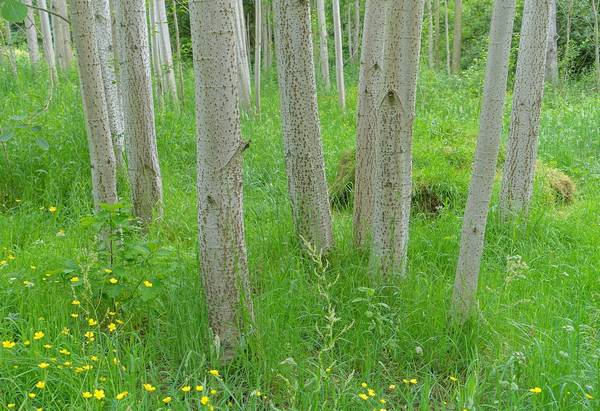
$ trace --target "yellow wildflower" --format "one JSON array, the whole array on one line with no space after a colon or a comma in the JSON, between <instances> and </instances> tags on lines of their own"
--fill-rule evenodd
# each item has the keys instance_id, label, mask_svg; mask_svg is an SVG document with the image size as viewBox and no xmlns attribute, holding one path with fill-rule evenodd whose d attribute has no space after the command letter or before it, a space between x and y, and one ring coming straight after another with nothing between
<instances>
[{"instance_id":1,"label":"yellow wildflower","mask_svg":"<svg viewBox=\"0 0 600 411\"><path fill-rule=\"evenodd\" d=\"M77 317L78 319L79 315L78 313L74 313L70 314L71 317L76 319Z\"/></svg>"},{"instance_id":2,"label":"yellow wildflower","mask_svg":"<svg viewBox=\"0 0 600 411\"><path fill-rule=\"evenodd\" d=\"M34 340L38 340L42 339L45 335L45 333L41 331L37 331L36 333L35 331L33 338Z\"/></svg>"},{"instance_id":3,"label":"yellow wildflower","mask_svg":"<svg viewBox=\"0 0 600 411\"><path fill-rule=\"evenodd\" d=\"M102 400L105 398L105 394L104 390L100 389L96 389L95 391L94 389L94 395L93 393L94 398L98 400Z\"/></svg>"},{"instance_id":4,"label":"yellow wildflower","mask_svg":"<svg viewBox=\"0 0 600 411\"><path fill-rule=\"evenodd\" d=\"M73 277L71 277L70 282L74 283L79 282L80 278L79 280L79 277L75 276Z\"/></svg>"},{"instance_id":5,"label":"yellow wildflower","mask_svg":"<svg viewBox=\"0 0 600 411\"><path fill-rule=\"evenodd\" d=\"M65 355L69 355L71 354L69 350L68 352L68 350L63 348L64 349L59 350L59 353Z\"/></svg>"},{"instance_id":6,"label":"yellow wildflower","mask_svg":"<svg viewBox=\"0 0 600 411\"><path fill-rule=\"evenodd\" d=\"M36 397L36 393L31 392L31 393L28 394L28 397L32 399L34 399Z\"/></svg>"},{"instance_id":7,"label":"yellow wildflower","mask_svg":"<svg viewBox=\"0 0 600 411\"><path fill-rule=\"evenodd\" d=\"M539 387L533 387L535 388L531 388L528 390L532 393L536 394L540 394L542 391L543 390Z\"/></svg>"},{"instance_id":8,"label":"yellow wildflower","mask_svg":"<svg viewBox=\"0 0 600 411\"><path fill-rule=\"evenodd\" d=\"M45 389L46 385L45 381L38 381L35 385L36 388L41 389Z\"/></svg>"},{"instance_id":9,"label":"yellow wildflower","mask_svg":"<svg viewBox=\"0 0 600 411\"><path fill-rule=\"evenodd\" d=\"M112 323L111 322L108 326L108 331L112 333L112 332L116 331L117 327L116 324Z\"/></svg>"},{"instance_id":10,"label":"yellow wildflower","mask_svg":"<svg viewBox=\"0 0 600 411\"><path fill-rule=\"evenodd\" d=\"M148 383L144 383L143 386L144 390L148 392L154 392L156 389L157 388Z\"/></svg>"},{"instance_id":11,"label":"yellow wildflower","mask_svg":"<svg viewBox=\"0 0 600 411\"><path fill-rule=\"evenodd\" d=\"M93 396L92 392L86 391L82 393L83 398L88 399L92 398Z\"/></svg>"},{"instance_id":12,"label":"yellow wildflower","mask_svg":"<svg viewBox=\"0 0 600 411\"><path fill-rule=\"evenodd\" d=\"M12 341L7 341L9 340L2 342L2 347L6 349L13 349L11 348L15 347L16 343Z\"/></svg>"},{"instance_id":13,"label":"yellow wildflower","mask_svg":"<svg viewBox=\"0 0 600 411\"><path fill-rule=\"evenodd\" d=\"M394 391L396 389L396 385L394 384L390 384L392 385L389 385L388 389L391 391Z\"/></svg>"},{"instance_id":14,"label":"yellow wildflower","mask_svg":"<svg viewBox=\"0 0 600 411\"><path fill-rule=\"evenodd\" d=\"M210 392L211 395L215 395L217 394L217 390L215 389L211 389Z\"/></svg>"},{"instance_id":15,"label":"yellow wildflower","mask_svg":"<svg viewBox=\"0 0 600 411\"><path fill-rule=\"evenodd\" d=\"M108 280L110 284L114 284L113 285L118 283L118 279L117 279L113 277Z\"/></svg>"},{"instance_id":16,"label":"yellow wildflower","mask_svg":"<svg viewBox=\"0 0 600 411\"><path fill-rule=\"evenodd\" d=\"M202 396L200 400L200 402L202 405L206 405L208 404L210 400L208 396Z\"/></svg>"},{"instance_id":17,"label":"yellow wildflower","mask_svg":"<svg viewBox=\"0 0 600 411\"><path fill-rule=\"evenodd\" d=\"M50 364L49 364L45 362L41 362L43 363L39 363L38 366L39 368L44 369L48 368Z\"/></svg>"},{"instance_id":18,"label":"yellow wildflower","mask_svg":"<svg viewBox=\"0 0 600 411\"><path fill-rule=\"evenodd\" d=\"M93 355L89 357L91 358L90 359L93 361L98 361L98 357L94 355Z\"/></svg>"},{"instance_id":19,"label":"yellow wildflower","mask_svg":"<svg viewBox=\"0 0 600 411\"><path fill-rule=\"evenodd\" d=\"M449 376L449 379L453 382L457 382L458 380L458 378L454 376L450 375L452 376Z\"/></svg>"},{"instance_id":20,"label":"yellow wildflower","mask_svg":"<svg viewBox=\"0 0 600 411\"><path fill-rule=\"evenodd\" d=\"M368 384L366 382L362 382L364 383L361 383L361 387L366 388L368 387Z\"/></svg>"},{"instance_id":21,"label":"yellow wildflower","mask_svg":"<svg viewBox=\"0 0 600 411\"><path fill-rule=\"evenodd\" d=\"M358 395L361 399L366 401L367 399L368 401L369 397L367 394L363 393L359 393Z\"/></svg>"},{"instance_id":22,"label":"yellow wildflower","mask_svg":"<svg viewBox=\"0 0 600 411\"><path fill-rule=\"evenodd\" d=\"M52 345L50 344L45 344L44 343L43 348L47 349L51 349L52 347Z\"/></svg>"},{"instance_id":23,"label":"yellow wildflower","mask_svg":"<svg viewBox=\"0 0 600 411\"><path fill-rule=\"evenodd\" d=\"M204 387L201 385L196 385L195 390L198 392L200 392L204 390Z\"/></svg>"},{"instance_id":24,"label":"yellow wildflower","mask_svg":"<svg viewBox=\"0 0 600 411\"><path fill-rule=\"evenodd\" d=\"M162 401L164 404L168 404L172 401L172 397L168 396L164 398L163 397Z\"/></svg>"},{"instance_id":25,"label":"yellow wildflower","mask_svg":"<svg viewBox=\"0 0 600 411\"><path fill-rule=\"evenodd\" d=\"M211 369L210 371L209 369L209 374L215 377L220 377L220 375L219 371L215 369Z\"/></svg>"},{"instance_id":26,"label":"yellow wildflower","mask_svg":"<svg viewBox=\"0 0 600 411\"><path fill-rule=\"evenodd\" d=\"M418 381L416 381L418 380L414 378L409 380L410 384L417 384Z\"/></svg>"},{"instance_id":27,"label":"yellow wildflower","mask_svg":"<svg viewBox=\"0 0 600 411\"><path fill-rule=\"evenodd\" d=\"M16 408L16 404L14 403L9 403L8 405L7 403L7 407L8 409L12 409Z\"/></svg>"},{"instance_id":28,"label":"yellow wildflower","mask_svg":"<svg viewBox=\"0 0 600 411\"><path fill-rule=\"evenodd\" d=\"M189 386L183 386L181 389L182 392L187 393L191 391L191 386L187 385Z\"/></svg>"},{"instance_id":29,"label":"yellow wildflower","mask_svg":"<svg viewBox=\"0 0 600 411\"><path fill-rule=\"evenodd\" d=\"M146 280L145 279L143 283L145 287L149 288L153 287L153 283L150 281Z\"/></svg>"},{"instance_id":30,"label":"yellow wildflower","mask_svg":"<svg viewBox=\"0 0 600 411\"><path fill-rule=\"evenodd\" d=\"M75 299L73 300L72 300L71 304L74 305L78 306L79 304L80 306L81 302L79 300Z\"/></svg>"},{"instance_id":31,"label":"yellow wildflower","mask_svg":"<svg viewBox=\"0 0 600 411\"><path fill-rule=\"evenodd\" d=\"M105 268L103 271L107 274L111 274L113 271L113 270L109 268Z\"/></svg>"},{"instance_id":32,"label":"yellow wildflower","mask_svg":"<svg viewBox=\"0 0 600 411\"><path fill-rule=\"evenodd\" d=\"M57 210L58 209L54 206L50 206L48 209L49 212L51 213L55 213Z\"/></svg>"},{"instance_id":33,"label":"yellow wildflower","mask_svg":"<svg viewBox=\"0 0 600 411\"><path fill-rule=\"evenodd\" d=\"M98 321L94 319L90 318L88 318L87 321L89 326L94 326L98 324Z\"/></svg>"},{"instance_id":34,"label":"yellow wildflower","mask_svg":"<svg viewBox=\"0 0 600 411\"><path fill-rule=\"evenodd\" d=\"M124 392L121 392L116 395L116 399L120 401L121 400L122 400L128 396L128 392L126 391L122 391Z\"/></svg>"},{"instance_id":35,"label":"yellow wildflower","mask_svg":"<svg viewBox=\"0 0 600 411\"><path fill-rule=\"evenodd\" d=\"M23 344L25 345L23 346L30 346L31 344L32 343L28 340L25 340Z\"/></svg>"}]
</instances>

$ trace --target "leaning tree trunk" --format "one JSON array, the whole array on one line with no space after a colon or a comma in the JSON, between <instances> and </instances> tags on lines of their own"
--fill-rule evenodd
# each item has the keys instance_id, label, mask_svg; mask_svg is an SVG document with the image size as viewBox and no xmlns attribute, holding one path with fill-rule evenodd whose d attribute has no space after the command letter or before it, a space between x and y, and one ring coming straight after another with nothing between
<instances>
[{"instance_id":1,"label":"leaning tree trunk","mask_svg":"<svg viewBox=\"0 0 600 411\"><path fill-rule=\"evenodd\" d=\"M476 295L488 213L495 178L502 127L514 17L515 11L515 0L495 0L492 16L486 74L480 120L480 128L467 203L463 221L460 249L452 302L452 315L461 322L467 320L476 306Z\"/></svg>"},{"instance_id":2,"label":"leaning tree trunk","mask_svg":"<svg viewBox=\"0 0 600 411\"><path fill-rule=\"evenodd\" d=\"M39 13L40 17L42 38L44 50L44 56L50 71L51 77L53 81L57 79L56 63L50 21L48 13L43 10L48 10L46 0L37 0L37 4L40 8Z\"/></svg>"},{"instance_id":3,"label":"leaning tree trunk","mask_svg":"<svg viewBox=\"0 0 600 411\"><path fill-rule=\"evenodd\" d=\"M173 56L169 29L166 10L165 0L156 0L155 4L158 21L158 34L160 38L159 45L159 50L163 67L164 77L166 82L166 86L170 97L176 101L178 97L173 60Z\"/></svg>"},{"instance_id":4,"label":"leaning tree trunk","mask_svg":"<svg viewBox=\"0 0 600 411\"><path fill-rule=\"evenodd\" d=\"M95 30L97 34L98 50L101 66L104 84L105 95L112 138L116 161L119 166L123 165L124 141L124 125L122 105L119 93L116 72L116 67L113 48L114 41L112 35L111 12L109 4L109 0L95 0Z\"/></svg>"},{"instance_id":5,"label":"leaning tree trunk","mask_svg":"<svg viewBox=\"0 0 600 411\"><path fill-rule=\"evenodd\" d=\"M73 36L78 55L78 63L80 75L81 91L87 128L88 141L92 172L93 197L96 210L100 210L100 205L105 203L112 204L118 201L117 193L116 166L112 142L101 67L97 46L97 35L94 29L94 0L70 0Z\"/></svg>"},{"instance_id":6,"label":"leaning tree trunk","mask_svg":"<svg viewBox=\"0 0 600 411\"><path fill-rule=\"evenodd\" d=\"M377 114L379 106L381 80L383 63L386 0L367 0L365 7L364 25L359 84L359 104L357 117L356 160L354 195L354 242L359 247L368 246L371 235L373 204L373 191L375 155L375 143L377 139Z\"/></svg>"},{"instance_id":7,"label":"leaning tree trunk","mask_svg":"<svg viewBox=\"0 0 600 411\"><path fill-rule=\"evenodd\" d=\"M55 47L57 64L60 69L64 70L70 67L72 58L71 39L69 24L64 20L59 17L53 16L52 21L54 29L55 39ZM66 19L68 16L66 0L53 0L52 3L54 11L58 15L62 16Z\"/></svg>"},{"instance_id":8,"label":"leaning tree trunk","mask_svg":"<svg viewBox=\"0 0 600 411\"><path fill-rule=\"evenodd\" d=\"M544 84L549 6L547 0L525 0L518 57L513 96L512 116L500 198L500 207L502 214L506 217L518 214L527 213L532 194L537 154L539 127Z\"/></svg>"},{"instance_id":9,"label":"leaning tree trunk","mask_svg":"<svg viewBox=\"0 0 600 411\"><path fill-rule=\"evenodd\" d=\"M462 0L455 0L454 24L453 39L452 69L452 72L455 74L459 73L461 68L461 60L462 38Z\"/></svg>"},{"instance_id":10,"label":"leaning tree trunk","mask_svg":"<svg viewBox=\"0 0 600 411\"><path fill-rule=\"evenodd\" d=\"M548 0L549 4L549 12L548 35L546 62L546 71L545 75L546 81L554 84L558 83L559 75L558 70L557 37L558 39L557 28L557 9L556 0Z\"/></svg>"},{"instance_id":11,"label":"leaning tree trunk","mask_svg":"<svg viewBox=\"0 0 600 411\"><path fill-rule=\"evenodd\" d=\"M262 0L255 0L255 44L254 42L255 52L254 70L255 78L255 104L256 112L259 116L261 113L261 62L262 40Z\"/></svg>"},{"instance_id":12,"label":"leaning tree trunk","mask_svg":"<svg viewBox=\"0 0 600 411\"><path fill-rule=\"evenodd\" d=\"M330 88L329 62L328 41L327 23L325 9L325 0L317 0L318 23L319 31L320 59L320 64L322 77L324 81L326 89Z\"/></svg>"},{"instance_id":13,"label":"leaning tree trunk","mask_svg":"<svg viewBox=\"0 0 600 411\"><path fill-rule=\"evenodd\" d=\"M39 62L39 48L38 41L37 32L35 24L35 19L32 7L32 0L25 0L24 4L28 7L27 16L24 23L25 27L29 55L32 66L36 66Z\"/></svg>"},{"instance_id":14,"label":"leaning tree trunk","mask_svg":"<svg viewBox=\"0 0 600 411\"><path fill-rule=\"evenodd\" d=\"M146 16L145 0L130 0L126 2L118 2L117 17L120 45L122 89L128 163L128 173L132 193L134 213L144 224L148 224L153 218L162 216L162 183L156 143L155 121L150 64L150 55L148 30Z\"/></svg>"},{"instance_id":15,"label":"leaning tree trunk","mask_svg":"<svg viewBox=\"0 0 600 411\"><path fill-rule=\"evenodd\" d=\"M424 0L394 0L389 3L386 26L382 86L383 93L380 97L378 121L378 137L375 144L375 163L376 171L374 187L372 266L375 271L387 275L404 275L406 271L409 221L411 202L412 144L413 125L415 114L416 87L419 64L421 29L423 16Z\"/></svg>"},{"instance_id":16,"label":"leaning tree trunk","mask_svg":"<svg viewBox=\"0 0 600 411\"><path fill-rule=\"evenodd\" d=\"M241 302L252 318L252 306L250 292L243 220L242 154L247 145L241 138L238 82L237 73L237 43L235 25L235 0L191 0L189 5L196 84L196 102L198 174L197 179L200 258L200 264L208 311L209 324L224 350L224 356L227 361L233 357L239 342L241 323L244 317Z\"/></svg>"},{"instance_id":17,"label":"leaning tree trunk","mask_svg":"<svg viewBox=\"0 0 600 411\"><path fill-rule=\"evenodd\" d=\"M343 110L345 107L345 93L344 70L342 40L342 33L339 0L332 0L333 10L334 34L336 65L336 80L338 92L339 103Z\"/></svg>"},{"instance_id":18,"label":"leaning tree trunk","mask_svg":"<svg viewBox=\"0 0 600 411\"><path fill-rule=\"evenodd\" d=\"M285 155L289 194L291 200L293 216L298 235L318 249L325 252L333 246L332 226L324 164L316 91L310 16L310 5L309 1L285 0L275 0L274 5L275 37L280 94Z\"/></svg>"}]
</instances>

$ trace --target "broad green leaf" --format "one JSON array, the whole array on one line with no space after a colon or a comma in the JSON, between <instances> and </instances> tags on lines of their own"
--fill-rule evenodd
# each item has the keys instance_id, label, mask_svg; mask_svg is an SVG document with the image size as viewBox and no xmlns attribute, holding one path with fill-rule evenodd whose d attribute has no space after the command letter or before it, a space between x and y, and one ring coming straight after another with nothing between
<instances>
[{"instance_id":1,"label":"broad green leaf","mask_svg":"<svg viewBox=\"0 0 600 411\"><path fill-rule=\"evenodd\" d=\"M12 130L8 130L4 132L3 131L0 135L0 142L6 142L10 140L14 135L14 131Z\"/></svg>"},{"instance_id":2,"label":"broad green leaf","mask_svg":"<svg viewBox=\"0 0 600 411\"><path fill-rule=\"evenodd\" d=\"M45 151L47 151L49 150L49 146L48 142L44 139L42 138L38 138L37 137L36 142L41 149Z\"/></svg>"},{"instance_id":3,"label":"broad green leaf","mask_svg":"<svg viewBox=\"0 0 600 411\"><path fill-rule=\"evenodd\" d=\"M4 0L1 11L2 17L9 21L14 22L22 22L26 18L27 14L27 7L21 1L17 0Z\"/></svg>"}]
</instances>

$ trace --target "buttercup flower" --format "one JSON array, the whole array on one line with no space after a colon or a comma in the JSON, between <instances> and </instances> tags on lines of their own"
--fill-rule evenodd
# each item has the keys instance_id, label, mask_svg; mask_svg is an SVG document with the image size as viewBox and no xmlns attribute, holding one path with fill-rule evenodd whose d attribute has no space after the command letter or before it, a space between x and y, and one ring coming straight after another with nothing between
<instances>
[{"instance_id":1,"label":"buttercup flower","mask_svg":"<svg viewBox=\"0 0 600 411\"><path fill-rule=\"evenodd\" d=\"M143 386L144 390L148 392L154 392L156 389L157 388L148 383L144 383Z\"/></svg>"},{"instance_id":2,"label":"buttercup flower","mask_svg":"<svg viewBox=\"0 0 600 411\"><path fill-rule=\"evenodd\" d=\"M33 338L34 340L38 340L42 339L45 335L44 332L40 331L36 331L38 332L35 332Z\"/></svg>"},{"instance_id":3,"label":"buttercup flower","mask_svg":"<svg viewBox=\"0 0 600 411\"><path fill-rule=\"evenodd\" d=\"M94 395L90 392L86 391L82 393L83 398L88 399L92 398L93 396Z\"/></svg>"},{"instance_id":4,"label":"buttercup flower","mask_svg":"<svg viewBox=\"0 0 600 411\"><path fill-rule=\"evenodd\" d=\"M15 347L16 343L12 341L7 341L9 340L2 342L2 347L6 349L13 349L11 348Z\"/></svg>"},{"instance_id":5,"label":"buttercup flower","mask_svg":"<svg viewBox=\"0 0 600 411\"><path fill-rule=\"evenodd\" d=\"M191 391L191 386L183 386L181 389L182 392L187 393Z\"/></svg>"},{"instance_id":6,"label":"buttercup flower","mask_svg":"<svg viewBox=\"0 0 600 411\"><path fill-rule=\"evenodd\" d=\"M105 398L105 394L104 390L100 389L96 389L95 391L94 389L94 395L93 393L94 398L98 400L102 400Z\"/></svg>"},{"instance_id":7,"label":"buttercup flower","mask_svg":"<svg viewBox=\"0 0 600 411\"><path fill-rule=\"evenodd\" d=\"M116 395L116 399L120 401L121 400L122 400L128 396L128 392L126 391L122 391L124 392L121 392Z\"/></svg>"},{"instance_id":8,"label":"buttercup flower","mask_svg":"<svg viewBox=\"0 0 600 411\"><path fill-rule=\"evenodd\" d=\"M536 394L540 394L542 391L543 390L539 387L533 387L535 388L531 388L528 390L532 393Z\"/></svg>"}]
</instances>

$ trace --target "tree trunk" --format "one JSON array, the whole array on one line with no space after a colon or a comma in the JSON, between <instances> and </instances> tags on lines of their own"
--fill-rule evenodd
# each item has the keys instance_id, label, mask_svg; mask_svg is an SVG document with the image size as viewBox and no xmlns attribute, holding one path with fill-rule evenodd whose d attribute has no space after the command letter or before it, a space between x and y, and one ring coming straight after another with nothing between
<instances>
[{"instance_id":1,"label":"tree trunk","mask_svg":"<svg viewBox=\"0 0 600 411\"><path fill-rule=\"evenodd\" d=\"M421 31L423 16L424 0L396 0L389 3L386 26L382 87L383 93L380 98L378 118L378 137L375 144L375 163L376 171L374 189L372 264L375 271L387 275L396 274L402 276L406 273L409 220L411 204L412 142L413 124L415 116L416 87L419 65Z\"/></svg>"},{"instance_id":2,"label":"tree trunk","mask_svg":"<svg viewBox=\"0 0 600 411\"><path fill-rule=\"evenodd\" d=\"M567 14L566 19L567 17L566 24L566 33L565 52L565 56L569 56L570 45L571 27L571 21L573 9L573 0L569 0Z\"/></svg>"},{"instance_id":3,"label":"tree trunk","mask_svg":"<svg viewBox=\"0 0 600 411\"><path fill-rule=\"evenodd\" d=\"M557 31L557 9L556 0L548 0L549 6L548 41L547 46L546 67L545 80L551 83L557 84L559 75L558 70L557 41L558 36Z\"/></svg>"},{"instance_id":4,"label":"tree trunk","mask_svg":"<svg viewBox=\"0 0 600 411\"><path fill-rule=\"evenodd\" d=\"M319 250L325 252L333 246L332 225L325 171L316 93L310 15L310 5L309 1L285 0L275 0L274 5L275 37L279 83L286 167L289 193L296 230L299 236L310 243Z\"/></svg>"},{"instance_id":5,"label":"tree trunk","mask_svg":"<svg viewBox=\"0 0 600 411\"><path fill-rule=\"evenodd\" d=\"M148 224L153 218L162 216L162 183L156 144L156 138L154 108L152 93L149 40L146 13L145 0L130 0L126 2L118 2L117 16L119 36L121 40L120 44L122 88L128 162L128 172L133 200L134 213L144 224Z\"/></svg>"},{"instance_id":6,"label":"tree trunk","mask_svg":"<svg viewBox=\"0 0 600 411\"><path fill-rule=\"evenodd\" d=\"M157 88L157 96L162 102L162 98L166 91L165 92L166 85L163 80L162 63L160 49L160 36L158 33L158 19L154 0L150 0L148 3L149 7L148 13L149 27L149 36L151 55L152 67Z\"/></svg>"},{"instance_id":7,"label":"tree trunk","mask_svg":"<svg viewBox=\"0 0 600 411\"><path fill-rule=\"evenodd\" d=\"M9 21L5 21L6 33L6 37L5 41L7 56L14 77L18 77L18 72L17 68L15 51L12 42L12 32L11 25Z\"/></svg>"},{"instance_id":8,"label":"tree trunk","mask_svg":"<svg viewBox=\"0 0 600 411\"><path fill-rule=\"evenodd\" d=\"M441 34L440 26L441 28L440 21L440 0L434 0L434 26L435 24L434 33L434 52L435 68L437 69L440 64L440 32Z\"/></svg>"},{"instance_id":9,"label":"tree trunk","mask_svg":"<svg viewBox=\"0 0 600 411\"><path fill-rule=\"evenodd\" d=\"M48 10L46 0L37 0L37 4L40 9L39 11L44 52L45 59L49 68L52 80L55 81L57 77L55 54L53 43L49 16L47 12L42 10Z\"/></svg>"},{"instance_id":10,"label":"tree trunk","mask_svg":"<svg viewBox=\"0 0 600 411\"><path fill-rule=\"evenodd\" d=\"M356 160L354 195L354 242L357 247L368 247L371 236L373 205L373 187L375 168L375 143L377 139L377 114L381 97L380 92L383 62L385 22L387 0L367 0L365 7L364 23L359 85L359 104L357 117Z\"/></svg>"},{"instance_id":11,"label":"tree trunk","mask_svg":"<svg viewBox=\"0 0 600 411\"><path fill-rule=\"evenodd\" d=\"M104 86L100 62L97 47L97 35L94 30L94 0L71 0L71 17L74 41L78 54L78 62L84 111L86 119L88 141L92 174L92 181L94 204L97 211L101 204L112 204L118 201L117 192L116 165L112 143L108 114L104 92Z\"/></svg>"},{"instance_id":12,"label":"tree trunk","mask_svg":"<svg viewBox=\"0 0 600 411\"><path fill-rule=\"evenodd\" d=\"M353 36L351 6L352 5L348 4L346 20L347 22L346 26L347 30L347 41L349 53L348 58L352 59L354 55L353 38Z\"/></svg>"},{"instance_id":13,"label":"tree trunk","mask_svg":"<svg viewBox=\"0 0 600 411\"><path fill-rule=\"evenodd\" d=\"M249 64L247 57L245 35L245 29L243 7L241 0L235 0L236 26L235 25L236 34L237 49L238 72L238 76L240 84L240 106L245 110L249 110L251 103L251 90L249 68Z\"/></svg>"},{"instance_id":14,"label":"tree trunk","mask_svg":"<svg viewBox=\"0 0 600 411\"><path fill-rule=\"evenodd\" d=\"M241 139L239 100L239 82L237 77L238 41L235 26L235 0L213 0L209 1L191 0L189 5L196 84L196 102L198 173L197 177L200 264L208 311L209 324L224 350L224 358L229 361L235 354L240 338L240 327L244 317L241 301L252 318L252 306L249 283L243 220L242 154L248 144Z\"/></svg>"},{"instance_id":15,"label":"tree trunk","mask_svg":"<svg viewBox=\"0 0 600 411\"><path fill-rule=\"evenodd\" d=\"M184 80L183 68L181 48L181 40L179 26L177 11L177 0L172 0L172 9L175 32L176 46L177 65L179 84L179 97L182 101L185 99Z\"/></svg>"},{"instance_id":16,"label":"tree trunk","mask_svg":"<svg viewBox=\"0 0 600 411\"><path fill-rule=\"evenodd\" d=\"M461 69L461 60L462 38L462 0L455 0L454 28L453 35L453 44L452 67L452 72L457 75Z\"/></svg>"},{"instance_id":17,"label":"tree trunk","mask_svg":"<svg viewBox=\"0 0 600 411\"><path fill-rule=\"evenodd\" d=\"M330 90L331 82L330 84L329 65L328 38L326 14L325 11L325 0L317 0L318 23L319 29L320 60L321 71L322 77L324 81L326 89Z\"/></svg>"},{"instance_id":18,"label":"tree trunk","mask_svg":"<svg viewBox=\"0 0 600 411\"><path fill-rule=\"evenodd\" d=\"M600 54L599 35L599 31L598 10L596 0L592 0L592 9L594 16L594 35L595 57L595 63L597 75L597 88L600 92Z\"/></svg>"},{"instance_id":19,"label":"tree trunk","mask_svg":"<svg viewBox=\"0 0 600 411\"><path fill-rule=\"evenodd\" d=\"M124 140L124 128L123 111L118 88L113 47L111 16L110 6L108 0L95 0L94 4L95 10L95 27L98 51L102 73L106 103L115 157L118 166L123 165Z\"/></svg>"},{"instance_id":20,"label":"tree trunk","mask_svg":"<svg viewBox=\"0 0 600 411\"><path fill-rule=\"evenodd\" d=\"M69 24L64 20L53 15L52 20L55 37L56 60L59 68L64 70L70 67L72 59L71 38ZM54 12L63 17L68 19L68 16L66 0L53 0L52 3Z\"/></svg>"},{"instance_id":21,"label":"tree trunk","mask_svg":"<svg viewBox=\"0 0 600 411\"><path fill-rule=\"evenodd\" d=\"M255 44L254 42L255 54L254 71L255 77L255 100L256 112L260 117L261 111L261 62L262 40L262 0L255 0Z\"/></svg>"},{"instance_id":22,"label":"tree trunk","mask_svg":"<svg viewBox=\"0 0 600 411\"><path fill-rule=\"evenodd\" d=\"M427 11L428 17L428 65L429 69L433 70L435 66L434 56L433 47L434 49L433 40L433 19L432 0L426 0Z\"/></svg>"},{"instance_id":23,"label":"tree trunk","mask_svg":"<svg viewBox=\"0 0 600 411\"><path fill-rule=\"evenodd\" d=\"M339 103L343 110L345 108L345 94L344 71L342 40L342 34L340 13L339 0L332 0L333 13L334 29L335 52L336 58L336 80L338 92Z\"/></svg>"},{"instance_id":24,"label":"tree trunk","mask_svg":"<svg viewBox=\"0 0 600 411\"><path fill-rule=\"evenodd\" d=\"M448 5L447 0L444 0L445 18L445 35L446 57L446 64L447 74L450 75L451 73L451 66L450 43L449 32L448 9Z\"/></svg>"},{"instance_id":25,"label":"tree trunk","mask_svg":"<svg viewBox=\"0 0 600 411\"><path fill-rule=\"evenodd\" d=\"M25 0L24 3L28 8L27 16L24 23L25 27L29 55L32 66L38 65L40 57L39 56L39 48L38 41L37 32L35 24L35 19L32 7L32 0Z\"/></svg>"},{"instance_id":26,"label":"tree trunk","mask_svg":"<svg viewBox=\"0 0 600 411\"><path fill-rule=\"evenodd\" d=\"M358 58L360 49L360 35L361 21L360 2L359 0L355 0L354 7L355 11L354 18L355 16L354 27L354 43L355 47L354 54L355 58Z\"/></svg>"},{"instance_id":27,"label":"tree trunk","mask_svg":"<svg viewBox=\"0 0 600 411\"><path fill-rule=\"evenodd\" d=\"M517 214L527 213L532 195L536 161L541 107L543 96L549 9L548 0L525 0L518 57L513 96L512 116L500 198L500 210L505 217Z\"/></svg>"},{"instance_id":28,"label":"tree trunk","mask_svg":"<svg viewBox=\"0 0 600 411\"><path fill-rule=\"evenodd\" d=\"M480 116L480 127L470 187L463 222L460 247L452 303L452 315L460 321L466 320L476 307L476 295L488 213L496 171L503 119L515 8L515 0L495 0L492 14L487 64L482 106Z\"/></svg>"},{"instance_id":29,"label":"tree trunk","mask_svg":"<svg viewBox=\"0 0 600 411\"><path fill-rule=\"evenodd\" d=\"M165 84L171 98L177 101L177 88L174 69L172 49L166 9L165 0L156 0L155 4L158 21L158 34L160 38L159 45L159 51L161 56L162 68L164 74Z\"/></svg>"}]
</instances>

